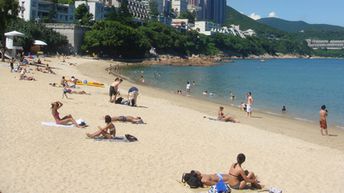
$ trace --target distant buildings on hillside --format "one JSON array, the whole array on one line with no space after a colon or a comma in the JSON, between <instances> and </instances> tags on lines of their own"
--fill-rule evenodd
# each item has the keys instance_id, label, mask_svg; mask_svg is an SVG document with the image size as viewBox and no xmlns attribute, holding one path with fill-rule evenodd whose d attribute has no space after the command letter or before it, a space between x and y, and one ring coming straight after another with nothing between
<instances>
[{"instance_id":1,"label":"distant buildings on hillside","mask_svg":"<svg viewBox=\"0 0 344 193\"><path fill-rule=\"evenodd\" d=\"M319 40L307 39L306 41L309 47L313 49L324 49L335 50L344 49L344 40Z\"/></svg>"}]
</instances>

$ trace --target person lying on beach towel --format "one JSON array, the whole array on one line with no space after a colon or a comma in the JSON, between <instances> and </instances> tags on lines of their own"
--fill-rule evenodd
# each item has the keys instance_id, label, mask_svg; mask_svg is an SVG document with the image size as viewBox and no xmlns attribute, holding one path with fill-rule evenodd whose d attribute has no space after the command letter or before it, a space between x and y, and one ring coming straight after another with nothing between
<instances>
[{"instance_id":1,"label":"person lying on beach towel","mask_svg":"<svg viewBox=\"0 0 344 193\"><path fill-rule=\"evenodd\" d=\"M22 68L22 71L21 69L19 80L24 80L35 81L36 79L34 77L26 76L27 71L26 68Z\"/></svg>"},{"instance_id":2,"label":"person lying on beach towel","mask_svg":"<svg viewBox=\"0 0 344 193\"><path fill-rule=\"evenodd\" d=\"M85 91L76 91L66 87L66 85L63 90L63 93L62 98L66 97L68 99L67 93L70 94L81 94L90 95L90 93L88 93Z\"/></svg>"},{"instance_id":3,"label":"person lying on beach towel","mask_svg":"<svg viewBox=\"0 0 344 193\"><path fill-rule=\"evenodd\" d=\"M229 184L231 188L236 189L244 189L251 188L256 189L260 189L263 187L258 183L260 183L254 173L246 170L244 171L241 166L245 161L246 157L243 153L241 153L237 155L237 162L231 165L229 172L228 184Z\"/></svg>"},{"instance_id":4,"label":"person lying on beach towel","mask_svg":"<svg viewBox=\"0 0 344 193\"><path fill-rule=\"evenodd\" d=\"M115 126L112 122L112 120L110 116L108 115L106 115L104 119L105 119L106 126L102 128L103 127L98 126L98 128L99 130L91 134L90 133L86 133L87 137L91 138L95 138L101 136L101 135L107 139L114 139L116 136L116 130Z\"/></svg>"},{"instance_id":5,"label":"person lying on beach towel","mask_svg":"<svg viewBox=\"0 0 344 193\"><path fill-rule=\"evenodd\" d=\"M60 117L58 110L59 109L64 105L59 101L57 101L52 103L51 102L51 106L52 116L54 117L56 124L65 125L69 125L71 123L78 127L78 128L82 128L88 126L84 123L85 124L78 124L75 120L70 114L61 118Z\"/></svg>"},{"instance_id":6,"label":"person lying on beach towel","mask_svg":"<svg viewBox=\"0 0 344 193\"><path fill-rule=\"evenodd\" d=\"M223 113L224 107L220 106L219 109L218 116L218 120L219 120L227 122L239 123L239 121L228 115L224 115L224 111Z\"/></svg>"},{"instance_id":7,"label":"person lying on beach towel","mask_svg":"<svg viewBox=\"0 0 344 193\"><path fill-rule=\"evenodd\" d=\"M112 119L112 121L130 122L134 124L142 124L144 123L141 117L125 116L114 116L110 118Z\"/></svg>"}]
</instances>

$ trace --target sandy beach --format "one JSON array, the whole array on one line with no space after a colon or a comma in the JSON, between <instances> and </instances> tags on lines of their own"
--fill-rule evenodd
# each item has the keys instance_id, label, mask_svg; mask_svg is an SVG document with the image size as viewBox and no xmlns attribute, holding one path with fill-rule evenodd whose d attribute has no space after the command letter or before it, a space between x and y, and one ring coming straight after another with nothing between
<instances>
[{"instance_id":1,"label":"sandy beach","mask_svg":"<svg viewBox=\"0 0 344 193\"><path fill-rule=\"evenodd\" d=\"M266 188L277 187L285 192L302 193L344 192L341 185L344 177L344 132L329 127L330 137L321 137L318 125L263 113L254 113L255 118L246 118L245 114L237 108L225 106L225 111L229 112L242 122L237 124L208 120L204 116L215 116L219 105L189 97L180 96L164 91L141 85L137 108L108 103L108 86L115 78L104 70L109 67L110 61L106 61L83 58L70 58L66 61L76 64L71 66L57 58L47 58L41 61L50 65L57 74L46 74L32 70L28 75L36 77L37 81L29 81L19 80L19 73L11 73L8 63L0 63L0 137L0 193L54 193L135 192L146 193L165 192L196 192L177 183L183 173L195 169L205 173L227 173L237 154L243 152L247 156L243 168L254 171ZM115 123L118 135L130 134L136 136L140 141L132 143L101 141L86 138L85 133L95 131L97 126L104 126L103 116L108 114L114 116L125 115L140 116L147 124L138 125L127 123ZM49 127L40 124L44 121L53 121L50 108L50 103L59 100L64 104L60 111L61 115L71 114L76 118L83 118L89 125L86 129ZM85 90L92 95L69 95L71 99L62 99L62 89L50 86L52 82L59 83L62 76L74 76L81 80L103 82L106 86L102 88L82 86L76 90ZM133 83L124 80L120 92L125 95L128 89Z\"/></svg>"}]
</instances>

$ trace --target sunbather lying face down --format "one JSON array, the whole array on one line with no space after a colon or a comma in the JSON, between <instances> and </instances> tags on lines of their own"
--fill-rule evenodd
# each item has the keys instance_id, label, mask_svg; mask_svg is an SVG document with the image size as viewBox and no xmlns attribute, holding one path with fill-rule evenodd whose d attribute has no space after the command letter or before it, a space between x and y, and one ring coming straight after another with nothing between
<instances>
[{"instance_id":1,"label":"sunbather lying face down","mask_svg":"<svg viewBox=\"0 0 344 193\"><path fill-rule=\"evenodd\" d=\"M112 121L130 122L136 124L140 124L144 123L141 117L125 116L114 116L110 118L112 119Z\"/></svg>"}]
</instances>

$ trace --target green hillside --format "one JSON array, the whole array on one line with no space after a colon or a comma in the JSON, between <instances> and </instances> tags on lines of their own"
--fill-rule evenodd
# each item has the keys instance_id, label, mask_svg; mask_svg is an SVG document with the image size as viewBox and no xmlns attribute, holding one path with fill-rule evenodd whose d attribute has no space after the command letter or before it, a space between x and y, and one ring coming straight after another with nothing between
<instances>
[{"instance_id":1,"label":"green hillside","mask_svg":"<svg viewBox=\"0 0 344 193\"><path fill-rule=\"evenodd\" d=\"M285 35L288 34L284 32L264 24L260 23L241 13L229 6L227 6L226 9L226 14L225 25L228 26L232 24L236 25L240 25L240 29L245 30L249 29L253 29L257 34L260 37L268 37L272 36L277 38Z\"/></svg>"},{"instance_id":2,"label":"green hillside","mask_svg":"<svg viewBox=\"0 0 344 193\"><path fill-rule=\"evenodd\" d=\"M344 27L337 26L333 25L321 24L310 24L303 21L289 21L277 18L263 18L259 20L256 21L262 24L264 24L282 31L291 33L296 34L297 37L305 39L309 38L318 39L344 39Z\"/></svg>"}]
</instances>

